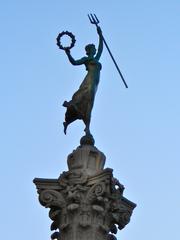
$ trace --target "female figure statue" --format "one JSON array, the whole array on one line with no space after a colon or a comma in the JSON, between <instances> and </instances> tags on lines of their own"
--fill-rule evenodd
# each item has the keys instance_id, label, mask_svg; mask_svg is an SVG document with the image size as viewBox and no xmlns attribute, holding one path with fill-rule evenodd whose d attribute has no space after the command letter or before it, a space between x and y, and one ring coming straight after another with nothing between
<instances>
[{"instance_id":1,"label":"female figure statue","mask_svg":"<svg viewBox=\"0 0 180 240\"><path fill-rule=\"evenodd\" d=\"M86 126L84 130L87 136L88 135L90 134L90 126L91 114L94 102L95 96L99 82L100 78L101 63L99 61L100 58L103 50L103 39L102 32L99 26L97 26L97 32L99 36L99 44L97 52L94 44L88 44L85 48L86 52L86 56L78 60L76 60L71 56L70 49L65 49L65 53L66 53L69 60L73 65L80 65L84 64L86 68L87 72L87 74L84 79L79 88L74 94L69 102L65 101L62 105L67 108L65 115L65 122L63 123L64 127L64 132L66 135L66 131L69 124L78 119L84 120L83 121L85 125Z\"/></svg>"}]
</instances>

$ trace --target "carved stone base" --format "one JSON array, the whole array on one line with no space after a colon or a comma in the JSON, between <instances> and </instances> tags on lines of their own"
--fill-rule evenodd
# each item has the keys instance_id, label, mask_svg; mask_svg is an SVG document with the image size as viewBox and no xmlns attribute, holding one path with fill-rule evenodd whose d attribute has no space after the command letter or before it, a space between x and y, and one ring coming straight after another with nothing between
<instances>
[{"instance_id":1,"label":"carved stone base","mask_svg":"<svg viewBox=\"0 0 180 240\"><path fill-rule=\"evenodd\" d=\"M51 235L52 239L65 240L98 240L115 239L114 233L115 235L117 232L116 224L120 230L123 228L129 223L132 212L136 205L128 200L123 195L124 186L120 184L118 180L113 177L111 168L103 169L105 162L105 155L92 145L82 145L76 149L73 153L68 156L68 165L69 171L62 173L58 179L45 179L35 178L34 181L38 191L40 203L45 207L50 208L49 215L52 221L51 230L57 230Z\"/></svg>"}]
</instances>

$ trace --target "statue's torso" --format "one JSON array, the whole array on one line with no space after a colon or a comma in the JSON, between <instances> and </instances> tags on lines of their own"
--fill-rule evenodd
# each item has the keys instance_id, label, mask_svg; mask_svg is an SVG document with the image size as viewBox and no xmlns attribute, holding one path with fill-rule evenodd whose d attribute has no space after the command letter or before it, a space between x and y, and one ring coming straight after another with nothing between
<instances>
[{"instance_id":1,"label":"statue's torso","mask_svg":"<svg viewBox=\"0 0 180 240\"><path fill-rule=\"evenodd\" d=\"M85 63L86 69L87 71L91 71L95 73L100 71L102 67L101 63L96 59L94 58L87 58L87 61Z\"/></svg>"}]
</instances>

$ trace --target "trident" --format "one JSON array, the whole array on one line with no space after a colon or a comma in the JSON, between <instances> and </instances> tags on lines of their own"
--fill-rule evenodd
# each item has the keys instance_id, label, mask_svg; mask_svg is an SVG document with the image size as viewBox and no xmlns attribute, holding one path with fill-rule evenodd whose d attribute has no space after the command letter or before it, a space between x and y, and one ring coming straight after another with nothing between
<instances>
[{"instance_id":1,"label":"trident","mask_svg":"<svg viewBox=\"0 0 180 240\"><path fill-rule=\"evenodd\" d=\"M122 80L126 88L128 88L128 87L127 83L126 83L124 78L114 58L106 42L106 41L102 35L103 41L114 63L118 72L119 73ZM96 28L100 22L95 14L88 14L88 17L91 23L96 25Z\"/></svg>"}]
</instances>

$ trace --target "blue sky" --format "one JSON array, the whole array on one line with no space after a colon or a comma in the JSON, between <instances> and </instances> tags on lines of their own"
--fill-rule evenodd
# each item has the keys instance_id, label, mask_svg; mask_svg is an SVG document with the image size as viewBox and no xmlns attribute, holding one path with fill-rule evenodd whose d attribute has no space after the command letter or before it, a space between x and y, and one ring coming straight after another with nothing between
<instances>
[{"instance_id":1,"label":"blue sky","mask_svg":"<svg viewBox=\"0 0 180 240\"><path fill-rule=\"evenodd\" d=\"M169 1L165 0L151 1L146 0L126 1L56 1L37 1L7 0L0 3L0 27L1 31L0 46L0 60L1 64L0 79L0 103L1 113L0 124L1 166L0 170L1 188L0 210L1 214L1 239L12 238L16 240L23 239L49 239L50 235L48 213L38 202L36 191L32 181L34 177L57 178L63 170L67 170L66 159L68 154L79 145L79 140L83 134L83 124L77 121L69 127L67 137L63 133L62 124L65 110L61 105L65 99L69 100L85 76L85 70L83 66L75 67L69 63L63 51L59 50L55 40L58 33L64 30L71 31L76 37L76 44L71 53L76 59L85 55L84 46L88 43L98 43L98 37L95 28L88 22L87 13L96 13L100 20L103 33L121 69L130 88L125 88L106 50L104 50L101 60L102 65L101 78L92 115L92 130L97 146L107 156L106 167L114 168L114 174L126 188L124 196L137 203L131 222L125 229L118 233L118 239L127 239L150 240L155 239L172 240L179 240L180 193L179 189L180 177L180 152L179 148L180 136L180 111L179 107L180 97L179 91L180 87L180 34L179 30L180 16L180 2L173 0Z\"/></svg>"}]
</instances>

